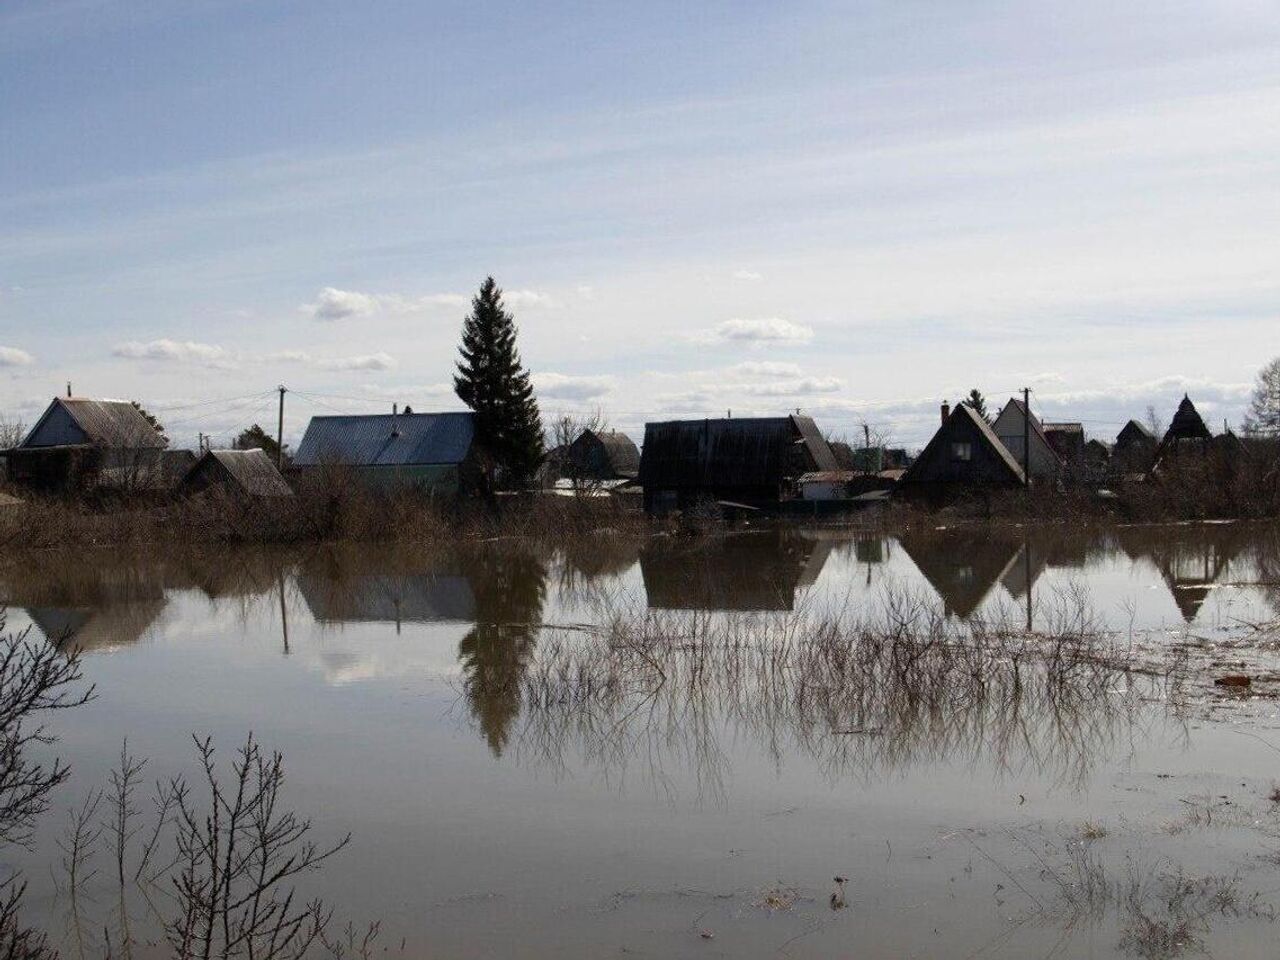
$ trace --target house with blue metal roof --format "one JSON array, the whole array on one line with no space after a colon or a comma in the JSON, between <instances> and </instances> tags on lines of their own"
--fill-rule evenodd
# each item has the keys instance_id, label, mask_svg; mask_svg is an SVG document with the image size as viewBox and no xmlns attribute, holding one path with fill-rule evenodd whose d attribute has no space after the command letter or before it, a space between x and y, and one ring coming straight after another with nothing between
<instances>
[{"instance_id":1,"label":"house with blue metal roof","mask_svg":"<svg viewBox=\"0 0 1280 960\"><path fill-rule=\"evenodd\" d=\"M362 479L375 486L418 487L433 493L454 494L473 488L480 475L475 438L474 414L469 412L315 416L311 419L293 460L294 466L305 472L330 467L353 468Z\"/></svg>"}]
</instances>

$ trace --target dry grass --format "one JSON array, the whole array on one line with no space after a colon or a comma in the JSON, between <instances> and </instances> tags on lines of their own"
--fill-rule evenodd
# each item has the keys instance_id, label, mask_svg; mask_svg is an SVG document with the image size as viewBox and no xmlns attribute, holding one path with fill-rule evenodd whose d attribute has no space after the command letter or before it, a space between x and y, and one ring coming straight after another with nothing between
<instances>
[{"instance_id":1,"label":"dry grass","mask_svg":"<svg viewBox=\"0 0 1280 960\"><path fill-rule=\"evenodd\" d=\"M573 498L542 496L501 497L496 503L433 497L416 490L374 491L335 471L301 480L295 497L255 500L211 492L190 498L143 494L87 498L27 497L21 507L0 511L0 548L15 549L94 545L362 542L440 543L510 536L534 539L567 539L605 529L632 532L648 528L643 514L623 498Z\"/></svg>"},{"instance_id":2,"label":"dry grass","mask_svg":"<svg viewBox=\"0 0 1280 960\"><path fill-rule=\"evenodd\" d=\"M1099 631L1081 597L1063 597L1057 614L1045 613L1046 631L1029 635L1015 621L975 618L966 624L945 617L924 597L890 590L876 610L856 615L851 612L719 615L702 612L615 611L594 636L545 631L524 680L521 748L541 762L559 768L563 751L575 744L590 763L619 772L635 759L655 766L671 762L693 766L701 790L718 793L727 761L724 741L747 734L778 760L797 752L812 757L830 774L891 769L930 759L964 762L990 761L1008 773L1030 768L1076 783L1120 736L1140 697L1165 688L1167 677L1134 674L1124 651Z\"/></svg>"}]
</instances>

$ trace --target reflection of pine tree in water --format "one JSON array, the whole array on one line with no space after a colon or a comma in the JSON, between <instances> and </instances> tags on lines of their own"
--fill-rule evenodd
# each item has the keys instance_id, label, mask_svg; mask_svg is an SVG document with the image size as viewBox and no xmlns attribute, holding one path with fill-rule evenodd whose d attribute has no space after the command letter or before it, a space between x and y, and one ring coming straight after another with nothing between
<instances>
[{"instance_id":1,"label":"reflection of pine tree in water","mask_svg":"<svg viewBox=\"0 0 1280 960\"><path fill-rule=\"evenodd\" d=\"M508 740L511 726L521 711L521 683L535 647L545 599L547 570L542 560L525 550L507 547L503 552L492 551L466 564L476 601L477 622L459 644L459 660L463 670L464 690L470 708L494 756L500 756Z\"/></svg>"}]
</instances>

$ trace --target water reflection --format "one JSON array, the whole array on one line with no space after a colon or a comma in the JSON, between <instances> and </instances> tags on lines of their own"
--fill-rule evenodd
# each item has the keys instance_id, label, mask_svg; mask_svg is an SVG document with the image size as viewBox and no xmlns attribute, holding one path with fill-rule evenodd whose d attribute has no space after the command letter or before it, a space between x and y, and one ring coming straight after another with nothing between
<instances>
[{"instance_id":1,"label":"water reflection","mask_svg":"<svg viewBox=\"0 0 1280 960\"><path fill-rule=\"evenodd\" d=\"M922 575L942 600L945 614L963 619L970 617L980 608L998 582L1012 574L1023 547L1023 542L1011 537L996 535L986 530L963 529L908 533L901 538L900 544ZM1028 578L1024 592L1031 584Z\"/></svg>"},{"instance_id":2,"label":"water reflection","mask_svg":"<svg viewBox=\"0 0 1280 960\"><path fill-rule=\"evenodd\" d=\"M530 549L511 549L492 559L477 562L477 576L473 578L477 604L477 622L459 643L458 654L463 676L463 687L472 715L492 753L499 757L508 743L513 722L520 715L523 679L536 647L546 599L547 568L545 562Z\"/></svg>"},{"instance_id":3,"label":"water reflection","mask_svg":"<svg viewBox=\"0 0 1280 960\"><path fill-rule=\"evenodd\" d=\"M134 564L78 563L71 559L45 554L8 569L1 590L5 605L23 608L34 625L48 640L58 645L83 650L102 650L135 643L144 638L159 620L167 604L165 578L156 576L155 571Z\"/></svg>"},{"instance_id":4,"label":"water reflection","mask_svg":"<svg viewBox=\"0 0 1280 960\"><path fill-rule=\"evenodd\" d=\"M398 634L404 623L428 623L476 620L479 614L476 598L469 578L459 569L443 569L436 564L406 568L405 563L389 564L373 556L357 557L347 552L329 551L306 562L297 574L296 585L309 611L316 623L393 623Z\"/></svg>"},{"instance_id":5,"label":"water reflection","mask_svg":"<svg viewBox=\"0 0 1280 960\"><path fill-rule=\"evenodd\" d=\"M663 539L653 541L640 552L640 566L649 608L661 610L752 611L793 611L798 590L815 584L831 551L831 542L783 529L691 540Z\"/></svg>"},{"instance_id":6,"label":"water reflection","mask_svg":"<svg viewBox=\"0 0 1280 960\"><path fill-rule=\"evenodd\" d=\"M1117 530L1115 536L1120 547L1129 557L1148 561L1158 569L1186 623L1193 623L1215 586L1232 578L1232 565L1241 559L1251 529L1237 523L1159 528L1130 527Z\"/></svg>"},{"instance_id":7,"label":"water reflection","mask_svg":"<svg viewBox=\"0 0 1280 960\"><path fill-rule=\"evenodd\" d=\"M493 755L501 756L511 742L524 702L524 680L548 621L601 624L616 616L693 612L795 615L805 594L822 601L867 600L880 586L875 579L928 586L945 616L965 621L1003 607L1005 596L1024 609L1027 625L1062 584L1078 578L1126 597L1156 585L1170 600L1148 605L1148 626L1162 626L1163 609L1192 624L1215 590L1225 585L1248 586L1245 606L1230 611L1260 619L1280 613L1280 537L1274 528L1239 525L1191 525L1073 532L1066 527L912 531L897 538L825 528L783 528L696 539L626 537L605 532L550 552L515 541L444 551L337 546L309 551L225 550L177 555L38 555L0 569L0 599L25 612L38 630L55 643L74 633L78 648L93 650L124 647L162 634L174 597L192 593L215 605L238 604L242 623L266 625L288 653L291 636L324 664L330 680L369 680L392 672L430 674L420 650L442 640L448 652L435 669L455 663L468 715ZM353 633L339 644L314 629L347 624L376 628ZM392 648L376 641L382 624L405 636L406 646ZM842 744L864 752L922 740L898 737L872 744ZM789 739L804 743L799 718L783 723ZM954 749L957 741L934 734L939 752ZM964 729L964 715L951 714L951 729ZM738 704L736 721L758 714ZM686 732L700 727L685 716ZM1145 567L1151 579L1133 579Z\"/></svg>"}]
</instances>

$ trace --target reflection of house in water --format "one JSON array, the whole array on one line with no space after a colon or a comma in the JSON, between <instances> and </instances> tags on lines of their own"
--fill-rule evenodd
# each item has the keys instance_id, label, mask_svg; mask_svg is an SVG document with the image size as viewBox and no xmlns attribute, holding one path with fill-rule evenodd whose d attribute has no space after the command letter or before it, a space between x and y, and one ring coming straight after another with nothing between
<instances>
[{"instance_id":1,"label":"reflection of house in water","mask_svg":"<svg viewBox=\"0 0 1280 960\"><path fill-rule=\"evenodd\" d=\"M298 589L317 623L394 623L398 626L406 622L473 621L476 617L476 601L469 581L464 575L429 572L421 573L369 573L329 579L312 571L303 571L297 578Z\"/></svg>"},{"instance_id":2,"label":"reflection of house in water","mask_svg":"<svg viewBox=\"0 0 1280 960\"><path fill-rule=\"evenodd\" d=\"M1132 527L1116 530L1116 537L1123 550L1133 559L1147 558L1159 571L1185 621L1189 623L1194 620L1217 582L1228 574L1232 563L1240 554L1243 546L1241 530L1237 524L1164 527Z\"/></svg>"},{"instance_id":3,"label":"reflection of house in water","mask_svg":"<svg viewBox=\"0 0 1280 960\"><path fill-rule=\"evenodd\" d=\"M901 546L943 601L945 614L965 618L973 616L997 582L1010 575L1019 558L1022 545L1020 541L993 538L988 530L959 530L907 534L899 539Z\"/></svg>"},{"instance_id":4,"label":"reflection of house in water","mask_svg":"<svg viewBox=\"0 0 1280 960\"><path fill-rule=\"evenodd\" d=\"M653 542L640 553L640 566L650 609L748 611L793 610L796 590L815 584L833 545L782 530L757 533L734 534L691 542Z\"/></svg>"},{"instance_id":5,"label":"reflection of house in water","mask_svg":"<svg viewBox=\"0 0 1280 960\"><path fill-rule=\"evenodd\" d=\"M112 563L63 558L50 563L30 562L7 572L0 590L1 605L23 608L41 634L51 642L80 650L107 649L139 642L158 621L167 603L162 571L142 568L118 560Z\"/></svg>"},{"instance_id":6,"label":"reflection of house in water","mask_svg":"<svg viewBox=\"0 0 1280 960\"><path fill-rule=\"evenodd\" d=\"M1001 583L1014 600L1023 600L1028 598L1037 581L1049 565L1047 553L1040 544L1027 541L1019 547L1014 560L1001 577Z\"/></svg>"}]
</instances>

